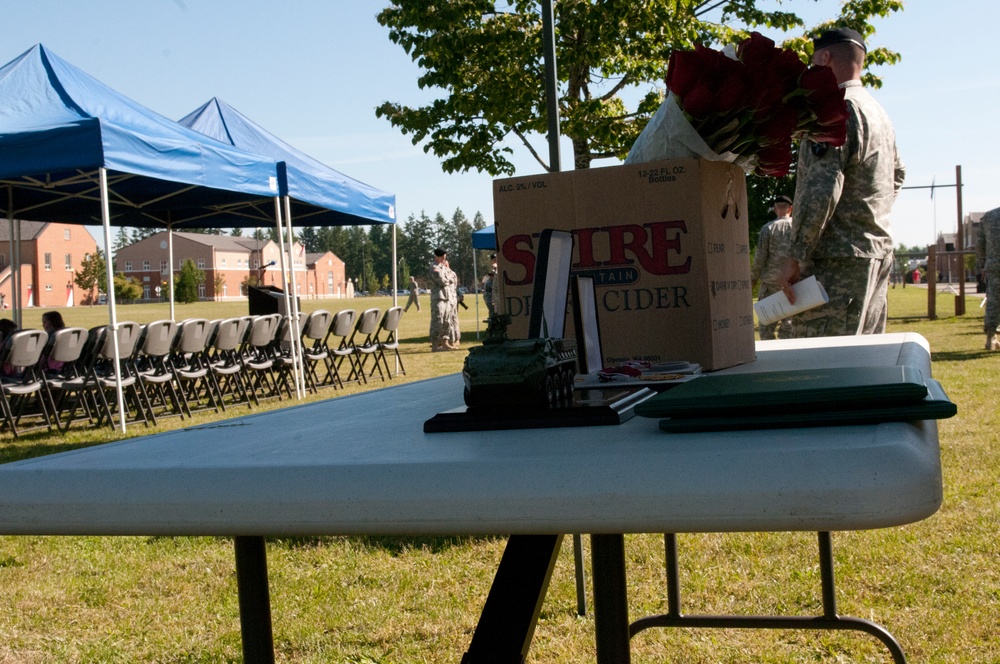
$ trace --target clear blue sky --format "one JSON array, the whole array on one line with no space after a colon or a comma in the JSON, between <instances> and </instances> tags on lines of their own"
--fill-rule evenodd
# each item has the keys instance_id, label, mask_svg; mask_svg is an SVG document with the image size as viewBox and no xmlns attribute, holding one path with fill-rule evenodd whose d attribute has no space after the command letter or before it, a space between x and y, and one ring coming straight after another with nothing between
<instances>
[{"instance_id":1,"label":"clear blue sky","mask_svg":"<svg viewBox=\"0 0 1000 664\"><path fill-rule=\"evenodd\" d=\"M298 0L282 3L251 0L104 0L85 2L38 0L16 2L3 1L4 33L0 62L9 61L37 42L120 92L170 118L180 118L213 96L218 96L273 133L317 159L353 177L396 194L399 219L424 212L449 216L459 207L471 218L478 211L492 224L491 176L478 173L444 175L438 161L375 115L373 108L386 99L416 106L432 97L416 87L417 68L373 18L386 3L382 0ZM996 0L968 0L958 3L913 0L904 11L878 23L874 44L888 46L904 55L901 64L881 70L885 86L875 93L895 122L898 147L907 166L907 185L955 184L955 165L962 165L965 213L1000 207L1000 167L994 154L1000 94L1000 74L995 53L1000 5ZM956 225L956 197L954 188L938 189L932 202L929 190L903 191L893 211L893 228L897 241L909 245L929 243L936 232L953 232ZM835 14L838 0L794 0L781 6L816 20ZM523 149L517 153L518 176L536 173L541 169ZM563 151L564 166L572 167L568 151Z\"/></svg>"}]
</instances>

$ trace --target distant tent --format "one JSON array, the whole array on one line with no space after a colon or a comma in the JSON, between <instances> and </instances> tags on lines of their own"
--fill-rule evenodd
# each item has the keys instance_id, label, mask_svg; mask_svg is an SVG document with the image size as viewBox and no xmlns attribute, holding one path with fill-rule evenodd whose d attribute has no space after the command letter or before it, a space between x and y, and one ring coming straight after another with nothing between
<instances>
[{"instance_id":1,"label":"distant tent","mask_svg":"<svg viewBox=\"0 0 1000 664\"><path fill-rule=\"evenodd\" d=\"M279 190L286 203L287 226L326 226L384 224L395 224L395 196L353 179L299 151L267 131L221 99L214 97L178 122L183 125L224 143L274 159L278 164ZM395 229L394 227L392 252L394 266L396 262ZM285 239L290 252L293 241L289 230ZM393 278L393 293L397 288L395 272Z\"/></svg>"},{"instance_id":2,"label":"distant tent","mask_svg":"<svg viewBox=\"0 0 1000 664\"><path fill-rule=\"evenodd\" d=\"M224 143L284 163L279 165L279 195L291 197L292 220L296 225L307 226L364 225L376 223L395 224L395 196L351 178L303 153L271 134L222 100L213 98L178 122Z\"/></svg>"},{"instance_id":3,"label":"distant tent","mask_svg":"<svg viewBox=\"0 0 1000 664\"><path fill-rule=\"evenodd\" d=\"M472 232L472 245L474 249L488 250L492 249L496 251L497 247L495 224Z\"/></svg>"},{"instance_id":4,"label":"distant tent","mask_svg":"<svg viewBox=\"0 0 1000 664\"><path fill-rule=\"evenodd\" d=\"M224 101L214 97L178 122L221 142L274 159L278 164L278 186L284 205L285 229L279 236L283 254L292 265L293 226L327 226L385 224L395 224L395 196L351 178L301 152L265 130ZM392 264L396 265L396 237L393 225L392 244ZM392 288L394 303L398 286L395 269L392 275ZM291 301L293 321L297 321L297 305L294 297ZM291 270L292 292L296 291L295 274Z\"/></svg>"},{"instance_id":5,"label":"distant tent","mask_svg":"<svg viewBox=\"0 0 1000 664\"><path fill-rule=\"evenodd\" d=\"M12 264L18 265L19 219L104 225L105 245L111 254L110 226L161 227L206 224L225 226L225 219L238 218L248 209L271 210L279 193L277 162L211 139L155 113L120 94L56 56L40 43L0 68L0 210L5 211L11 227ZM118 329L113 289L108 289L109 318L112 329ZM13 307L19 309L18 271L14 269ZM107 256L107 283L113 283L113 260Z\"/></svg>"}]
</instances>

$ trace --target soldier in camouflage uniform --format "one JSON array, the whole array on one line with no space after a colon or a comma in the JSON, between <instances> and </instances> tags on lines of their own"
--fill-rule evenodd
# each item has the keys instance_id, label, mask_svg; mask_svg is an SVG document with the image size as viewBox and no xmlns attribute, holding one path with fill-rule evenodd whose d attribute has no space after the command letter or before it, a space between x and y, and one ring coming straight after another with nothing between
<instances>
[{"instance_id":1,"label":"soldier in camouflage uniform","mask_svg":"<svg viewBox=\"0 0 1000 664\"><path fill-rule=\"evenodd\" d=\"M492 253L490 258L491 260L491 267L483 282L482 290L484 302L487 308L487 312L488 318L495 314L494 293L494 281L496 277L497 262L496 257L496 253Z\"/></svg>"},{"instance_id":2,"label":"soldier in camouflage uniform","mask_svg":"<svg viewBox=\"0 0 1000 664\"><path fill-rule=\"evenodd\" d=\"M984 214L977 229L976 255L976 267L981 270L986 281L986 298L984 318L984 330L986 334L985 350L1000 350L1000 340L996 337L1000 323L1000 207Z\"/></svg>"},{"instance_id":3,"label":"soldier in camouflage uniform","mask_svg":"<svg viewBox=\"0 0 1000 664\"><path fill-rule=\"evenodd\" d=\"M848 113L846 142L839 148L803 139L798 165L792 245L781 278L786 295L794 302L791 284L814 274L830 296L830 303L790 318L790 336L805 337L882 333L885 329L888 280L891 272L893 244L889 228L889 212L904 179L905 170L896 150L893 126L884 110L862 86L860 78L866 52L862 35L846 27L826 31L814 43L813 65L830 66L844 92Z\"/></svg>"},{"instance_id":4,"label":"soldier in camouflage uniform","mask_svg":"<svg viewBox=\"0 0 1000 664\"><path fill-rule=\"evenodd\" d=\"M756 284L759 280L758 301L781 290L780 273L787 255L791 239L792 214L792 199L784 195L780 195L775 198L773 209L777 218L765 224L761 229L755 251L751 274L751 285ZM771 340L776 338L776 330L781 326L788 327L783 320L769 325L759 325L759 332L761 340Z\"/></svg>"},{"instance_id":5,"label":"soldier in camouflage uniform","mask_svg":"<svg viewBox=\"0 0 1000 664\"><path fill-rule=\"evenodd\" d=\"M456 282L455 274L448 265L447 254L443 249L439 248L434 251L434 261L431 265L428 272L430 287L431 315L429 334L432 351L443 351L452 349L451 337L452 329L452 323L451 319Z\"/></svg>"}]
</instances>

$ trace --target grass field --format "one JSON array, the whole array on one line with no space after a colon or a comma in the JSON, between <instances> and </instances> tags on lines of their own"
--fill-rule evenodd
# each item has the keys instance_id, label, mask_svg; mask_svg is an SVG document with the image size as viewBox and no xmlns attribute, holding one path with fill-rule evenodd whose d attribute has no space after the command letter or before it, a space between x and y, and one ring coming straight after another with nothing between
<instances>
[{"instance_id":1,"label":"grass field","mask_svg":"<svg viewBox=\"0 0 1000 664\"><path fill-rule=\"evenodd\" d=\"M969 297L966 317L951 317L953 295L938 295L938 321L925 319L927 291L911 288L890 290L890 331L915 331L927 337L934 352L934 373L959 407L959 416L939 423L945 491L943 508L930 519L900 528L834 534L839 612L883 623L900 641L910 662L964 664L1000 662L1000 554L996 532L1000 517L1000 449L993 383L1000 370L1000 354L984 352L980 301ZM241 658L232 542L222 538L0 537L0 662L235 662ZM477 537L420 539L327 537L267 541L277 661L302 663L339 662L364 663L457 662L467 646L504 545L503 539ZM805 533L681 535L679 539L685 613L818 613L821 607L814 534ZM649 630L633 639L633 662L681 662L685 663L888 662L890 658L873 638L860 634L821 635L807 631ZM528 662L567 663L594 660L593 619L576 617L572 551L567 540L552 580ZM665 611L662 536L632 535L626 538L631 618ZM429 353L427 307L404 315L401 332L407 381L458 371L465 353ZM17 440L0 436L0 460L7 461L113 440L121 435L80 429L62 438L36 434ZM246 304L179 305L177 317L219 317L244 313ZM166 306L121 306L119 319L143 322L166 316ZM86 326L107 322L105 310L64 310L68 324ZM388 306L388 300L304 301L304 308ZM466 343L474 343L475 311L462 312ZM37 326L40 310L25 315L25 326ZM182 425L175 417L156 430Z\"/></svg>"}]
</instances>

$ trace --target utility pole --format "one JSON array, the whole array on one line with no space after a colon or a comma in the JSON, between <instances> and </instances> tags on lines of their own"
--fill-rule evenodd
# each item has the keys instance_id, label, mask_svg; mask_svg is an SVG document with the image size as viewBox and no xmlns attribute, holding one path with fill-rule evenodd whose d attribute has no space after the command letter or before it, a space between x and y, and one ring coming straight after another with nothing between
<instances>
[{"instance_id":1,"label":"utility pole","mask_svg":"<svg viewBox=\"0 0 1000 664\"><path fill-rule=\"evenodd\" d=\"M958 251L963 252L965 249L963 226L963 213L962 180L961 165L956 165L956 181L957 223L956 246ZM955 301L955 312L956 316L961 316L965 314L965 253L958 254L959 262L959 291Z\"/></svg>"}]
</instances>

